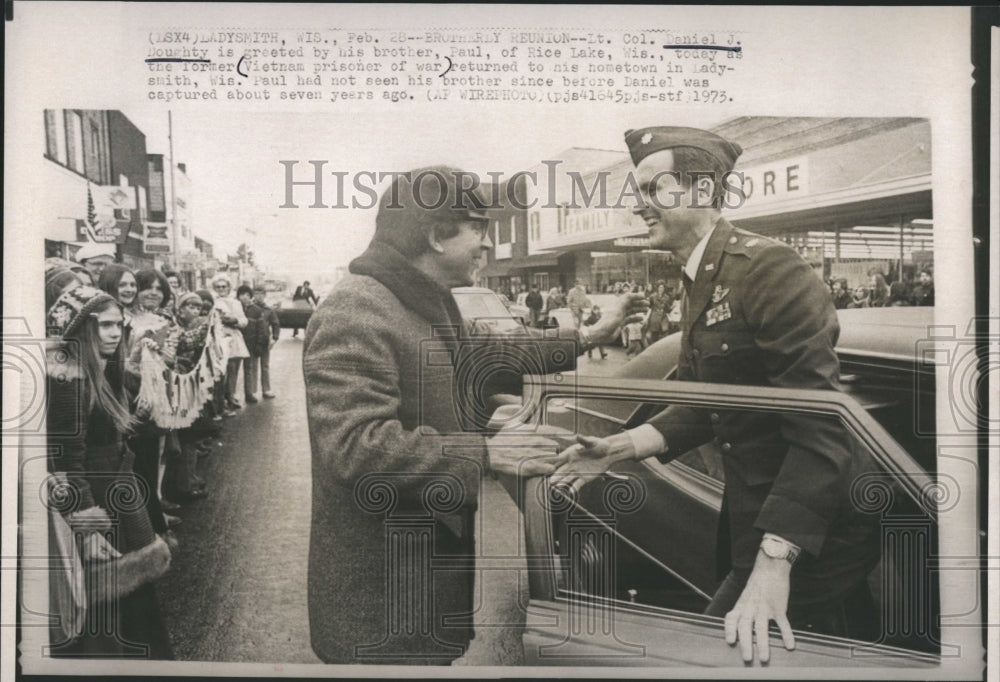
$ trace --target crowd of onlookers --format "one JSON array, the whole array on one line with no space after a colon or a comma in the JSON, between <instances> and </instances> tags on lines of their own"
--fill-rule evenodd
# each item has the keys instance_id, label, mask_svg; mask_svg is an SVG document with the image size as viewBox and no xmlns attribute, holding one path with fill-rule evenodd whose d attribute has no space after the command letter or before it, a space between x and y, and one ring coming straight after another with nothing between
<instances>
[{"instance_id":1,"label":"crowd of onlookers","mask_svg":"<svg viewBox=\"0 0 1000 682\"><path fill-rule=\"evenodd\" d=\"M869 271L867 284L859 284L851 289L846 278L832 278L827 282L835 308L840 309L897 306L934 306L934 275L929 267L918 270L915 278L908 277L888 283L886 275L876 269ZM632 280L621 280L608 283L603 292L618 295L632 292L649 295L650 308L644 319L627 325L622 335L622 341L629 356L635 355L664 336L679 331L681 292L673 289L663 280L653 284ZM569 307L576 328L583 324L594 324L601 316L600 307L592 305L587 297L588 289L580 280L568 292L562 286L554 286L544 293L534 284L530 290L522 285L519 292L499 286L494 292L507 302L521 302L529 309L531 325L540 327L554 324L550 317L552 310ZM600 348L601 358L606 357L605 350Z\"/></svg>"},{"instance_id":2,"label":"crowd of onlookers","mask_svg":"<svg viewBox=\"0 0 1000 682\"><path fill-rule=\"evenodd\" d=\"M885 275L877 270L869 271L867 285L859 284L851 288L846 278L834 278L828 282L834 306L838 309L909 306L934 306L934 284L932 271L928 268L918 270L916 278L905 278L888 283Z\"/></svg>"},{"instance_id":3,"label":"crowd of onlookers","mask_svg":"<svg viewBox=\"0 0 1000 682\"><path fill-rule=\"evenodd\" d=\"M46 260L45 291L48 375L49 470L72 491L75 507L64 509L61 515L75 535L85 567L104 560L124 562L134 551L142 578L128 594L118 594L118 638L86 631L64 644L67 655L116 653L120 636L150 645L153 658L170 658L169 639L164 635L152 581L167 566L178 541L172 528L181 522L182 505L206 497L209 484L199 472L199 461L226 437L222 423L256 398L259 378L264 399L274 398L269 378L269 354L281 331L276 314L265 302L263 288L236 287L225 273L215 276L209 289L186 291L177 272L147 268L134 270L116 261L113 247L90 243L79 250L74 262L52 257ZM116 508L110 481L131 487L141 508ZM171 405L175 414L166 413L179 428L165 427L157 415ZM243 403L238 399L240 369L243 373ZM132 564L120 563L122 576Z\"/></svg>"}]
</instances>

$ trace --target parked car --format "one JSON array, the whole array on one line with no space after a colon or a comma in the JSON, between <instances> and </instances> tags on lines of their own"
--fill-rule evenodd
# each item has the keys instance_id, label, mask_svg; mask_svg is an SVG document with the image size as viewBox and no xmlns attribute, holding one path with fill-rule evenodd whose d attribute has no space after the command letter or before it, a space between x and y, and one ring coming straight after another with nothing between
<instances>
[{"instance_id":1,"label":"parked car","mask_svg":"<svg viewBox=\"0 0 1000 682\"><path fill-rule=\"evenodd\" d=\"M305 329L314 309L307 300L299 300L293 301L290 297L281 299L274 308L278 318L281 328L294 328Z\"/></svg>"},{"instance_id":2,"label":"parked car","mask_svg":"<svg viewBox=\"0 0 1000 682\"><path fill-rule=\"evenodd\" d=\"M837 348L844 390L839 392L671 381L679 358L680 334L672 335L651 346L612 378L577 376L569 387L539 378L539 422L602 437L638 425L673 402L709 409L802 413L838 418L860 447L869 450L884 472L855 486L860 508L882 516L884 554L868 580L884 618L882 641L873 644L797 631L795 651L785 651L776 629L772 629L770 667L934 667L942 661L941 616L966 607L952 603L952 611L942 611L936 561L938 505L936 463L934 366L924 361L919 350L934 318L931 307L839 310L842 330ZM738 649L724 645L722 619L700 615L717 586L716 538L724 484L720 452L710 442L664 465L655 458L622 464L585 485L576 500L562 495L543 478L503 482L516 496L524 516L530 594L523 640L526 662L531 665L744 666Z\"/></svg>"},{"instance_id":3,"label":"parked car","mask_svg":"<svg viewBox=\"0 0 1000 682\"><path fill-rule=\"evenodd\" d=\"M562 307L545 312L540 327L546 329L557 329L564 333L570 333L576 330L571 310L567 307ZM586 320L590 315L593 305L599 306L603 312L615 304L618 297L612 294L595 294L587 296L591 304L583 309L582 319ZM623 341L623 345L627 346L627 336Z\"/></svg>"},{"instance_id":4,"label":"parked car","mask_svg":"<svg viewBox=\"0 0 1000 682\"><path fill-rule=\"evenodd\" d=\"M507 301L490 289L483 287L459 287L451 290L463 319L503 334L527 334L525 327L525 318L511 312Z\"/></svg>"},{"instance_id":5,"label":"parked car","mask_svg":"<svg viewBox=\"0 0 1000 682\"><path fill-rule=\"evenodd\" d=\"M555 334L529 328L521 317L515 316L496 293L489 289L480 287L461 287L451 289L463 319L472 325L472 340L463 345L463 359L456 363L456 376L473 392L461 400L469 413L483 418L474 426L484 428L496 407L520 401L525 376L575 370L578 353L575 334ZM477 337L482 340L482 344L473 343Z\"/></svg>"}]
</instances>

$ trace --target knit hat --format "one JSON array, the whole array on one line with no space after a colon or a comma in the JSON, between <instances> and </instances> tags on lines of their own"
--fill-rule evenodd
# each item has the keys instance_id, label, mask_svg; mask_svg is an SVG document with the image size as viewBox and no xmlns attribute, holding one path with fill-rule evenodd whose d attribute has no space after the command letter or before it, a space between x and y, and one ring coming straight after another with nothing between
<instances>
[{"instance_id":1,"label":"knit hat","mask_svg":"<svg viewBox=\"0 0 1000 682\"><path fill-rule=\"evenodd\" d=\"M177 301L176 308L179 309L185 305L189 301L193 300L197 302L200 307L203 302L202 298L198 293L192 292L186 292L179 297Z\"/></svg>"},{"instance_id":2,"label":"knit hat","mask_svg":"<svg viewBox=\"0 0 1000 682\"><path fill-rule=\"evenodd\" d=\"M101 308L109 302L116 303L115 299L106 292L90 286L83 285L65 292L60 296L49 310L46 319L47 336L54 336L67 337L75 333L84 323L90 314Z\"/></svg>"}]
</instances>

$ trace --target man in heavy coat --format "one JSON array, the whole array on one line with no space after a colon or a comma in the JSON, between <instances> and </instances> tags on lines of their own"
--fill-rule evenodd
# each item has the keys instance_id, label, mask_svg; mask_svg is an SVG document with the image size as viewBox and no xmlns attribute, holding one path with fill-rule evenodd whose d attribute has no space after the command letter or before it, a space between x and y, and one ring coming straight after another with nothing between
<instances>
[{"instance_id":1,"label":"man in heavy coat","mask_svg":"<svg viewBox=\"0 0 1000 682\"><path fill-rule=\"evenodd\" d=\"M754 630L761 662L769 659L767 626L776 620L787 648L795 647L791 626L840 636L870 638L877 619L865 579L880 557L876 518L859 512L849 499L852 482L875 466L869 454L853 443L837 420L798 415L743 411L712 411L674 405L641 426L603 440L581 437L557 478L576 487L617 461L655 456L665 462L714 439L722 457L726 483L720 529L719 556L727 574L705 613L724 617L727 643L739 641L744 661L752 661ZM733 228L719 212L740 147L709 132L692 128L656 127L625 133L643 202L635 212L647 222L652 248L671 250L684 266L683 336L677 379L702 382L838 390L840 366L834 349L840 328L827 287L795 251L775 240Z\"/></svg>"},{"instance_id":2,"label":"man in heavy coat","mask_svg":"<svg viewBox=\"0 0 1000 682\"><path fill-rule=\"evenodd\" d=\"M466 327L449 289L470 285L490 243L482 194L458 190L461 172L443 166L402 173L381 197L373 241L312 316L306 332L303 357L312 458L312 520L308 577L308 599L312 647L326 663L447 664L463 654L472 636L475 551L473 522L482 475L487 472L531 476L551 473L559 462L557 442L507 427L491 438L467 430L480 421L466 413L475 387L456 384L456 377L479 375L460 366L468 351ZM609 338L624 318L624 307L602 326L584 332L593 343ZM540 447L550 456L533 456Z\"/></svg>"}]
</instances>

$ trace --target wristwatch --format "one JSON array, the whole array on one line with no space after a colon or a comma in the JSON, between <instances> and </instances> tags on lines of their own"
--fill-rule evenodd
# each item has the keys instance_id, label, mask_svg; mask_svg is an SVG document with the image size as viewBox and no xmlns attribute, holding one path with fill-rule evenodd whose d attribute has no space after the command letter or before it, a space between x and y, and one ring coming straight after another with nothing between
<instances>
[{"instance_id":1,"label":"wristwatch","mask_svg":"<svg viewBox=\"0 0 1000 682\"><path fill-rule=\"evenodd\" d=\"M787 560L790 564L794 564L799 555L800 550L786 541L778 537L771 535L765 535L760 545L760 550L766 556L772 559L782 559Z\"/></svg>"}]
</instances>

